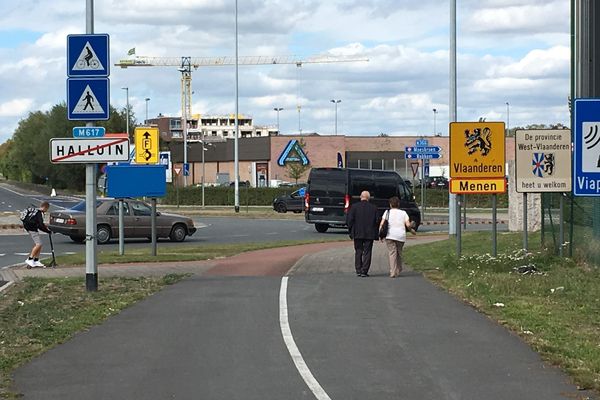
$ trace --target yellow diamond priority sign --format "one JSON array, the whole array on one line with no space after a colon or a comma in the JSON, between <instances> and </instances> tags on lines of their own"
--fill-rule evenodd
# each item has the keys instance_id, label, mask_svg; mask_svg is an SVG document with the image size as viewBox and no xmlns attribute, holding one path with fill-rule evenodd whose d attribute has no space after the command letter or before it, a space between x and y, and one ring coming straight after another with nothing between
<instances>
[{"instance_id":1,"label":"yellow diamond priority sign","mask_svg":"<svg viewBox=\"0 0 600 400\"><path fill-rule=\"evenodd\" d=\"M158 128L142 127L136 127L134 135L135 145L135 162L138 164L157 164L159 159L159 135Z\"/></svg>"}]
</instances>

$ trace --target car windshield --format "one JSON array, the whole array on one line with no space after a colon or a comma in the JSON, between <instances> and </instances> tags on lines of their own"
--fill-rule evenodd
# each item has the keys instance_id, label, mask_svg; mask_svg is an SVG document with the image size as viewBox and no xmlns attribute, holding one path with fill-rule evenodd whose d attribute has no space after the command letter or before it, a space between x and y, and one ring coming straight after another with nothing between
<instances>
[{"instance_id":1,"label":"car windshield","mask_svg":"<svg viewBox=\"0 0 600 400\"><path fill-rule=\"evenodd\" d=\"M70 208L70 210L79 211L85 211L86 209L86 203L87 202L83 201ZM103 203L101 202L103 201L97 200L96 206L98 207L99 206Z\"/></svg>"}]
</instances>

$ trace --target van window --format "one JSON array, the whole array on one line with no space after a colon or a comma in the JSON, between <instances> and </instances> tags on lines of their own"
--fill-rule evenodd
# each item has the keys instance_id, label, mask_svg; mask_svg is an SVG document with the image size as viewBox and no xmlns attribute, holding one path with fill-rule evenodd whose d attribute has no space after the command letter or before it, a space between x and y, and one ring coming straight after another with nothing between
<instances>
[{"instance_id":1,"label":"van window","mask_svg":"<svg viewBox=\"0 0 600 400\"><path fill-rule=\"evenodd\" d=\"M412 201L413 199L413 195L411 191L404 182L400 181L398 184L399 188L399 198L407 201Z\"/></svg>"},{"instance_id":2,"label":"van window","mask_svg":"<svg viewBox=\"0 0 600 400\"><path fill-rule=\"evenodd\" d=\"M344 197L346 193L346 170L328 169L321 170L319 169L312 169L310 176L309 187L311 196L320 197Z\"/></svg>"},{"instance_id":3,"label":"van window","mask_svg":"<svg viewBox=\"0 0 600 400\"><path fill-rule=\"evenodd\" d=\"M351 174L351 180L350 195L356 197L360 196L361 192L366 190L370 193L372 197L376 197L377 192L375 182L373 178L373 173L369 170L354 170L350 172Z\"/></svg>"},{"instance_id":4,"label":"van window","mask_svg":"<svg viewBox=\"0 0 600 400\"><path fill-rule=\"evenodd\" d=\"M397 176L393 174L382 174L380 175L376 175L376 192L375 197L388 200L394 196L398 196L398 183ZM399 195L402 196L403 192Z\"/></svg>"}]
</instances>

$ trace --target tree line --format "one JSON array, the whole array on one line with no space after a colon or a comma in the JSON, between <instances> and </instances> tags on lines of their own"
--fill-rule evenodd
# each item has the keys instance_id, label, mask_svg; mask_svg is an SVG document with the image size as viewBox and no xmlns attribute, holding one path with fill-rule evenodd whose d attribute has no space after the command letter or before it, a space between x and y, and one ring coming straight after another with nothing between
<instances>
[{"instance_id":1,"label":"tree line","mask_svg":"<svg viewBox=\"0 0 600 400\"><path fill-rule=\"evenodd\" d=\"M72 129L77 126L84 126L86 121L68 121L67 116L67 108L64 102L54 106L47 112L38 111L32 112L25 118L20 121L11 139L0 145L0 172L5 178L18 181L40 184L47 184L52 187L59 189L83 190L85 186L85 164L54 164L50 163L49 142L51 138L73 138ZM116 133L126 131L127 110L125 108L118 110L110 106L110 119L106 121L99 121L94 125L105 127L107 132ZM135 117L130 109L130 126L135 126Z\"/></svg>"}]
</instances>

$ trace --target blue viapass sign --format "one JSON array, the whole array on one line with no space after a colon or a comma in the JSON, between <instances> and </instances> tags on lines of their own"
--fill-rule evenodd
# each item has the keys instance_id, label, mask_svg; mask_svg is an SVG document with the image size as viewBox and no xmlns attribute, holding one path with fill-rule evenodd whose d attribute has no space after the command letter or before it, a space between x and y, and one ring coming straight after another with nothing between
<instances>
[{"instance_id":1,"label":"blue viapass sign","mask_svg":"<svg viewBox=\"0 0 600 400\"><path fill-rule=\"evenodd\" d=\"M573 139L574 146L573 151L573 194L576 196L600 196L600 99L576 99L574 103L574 116Z\"/></svg>"}]
</instances>

